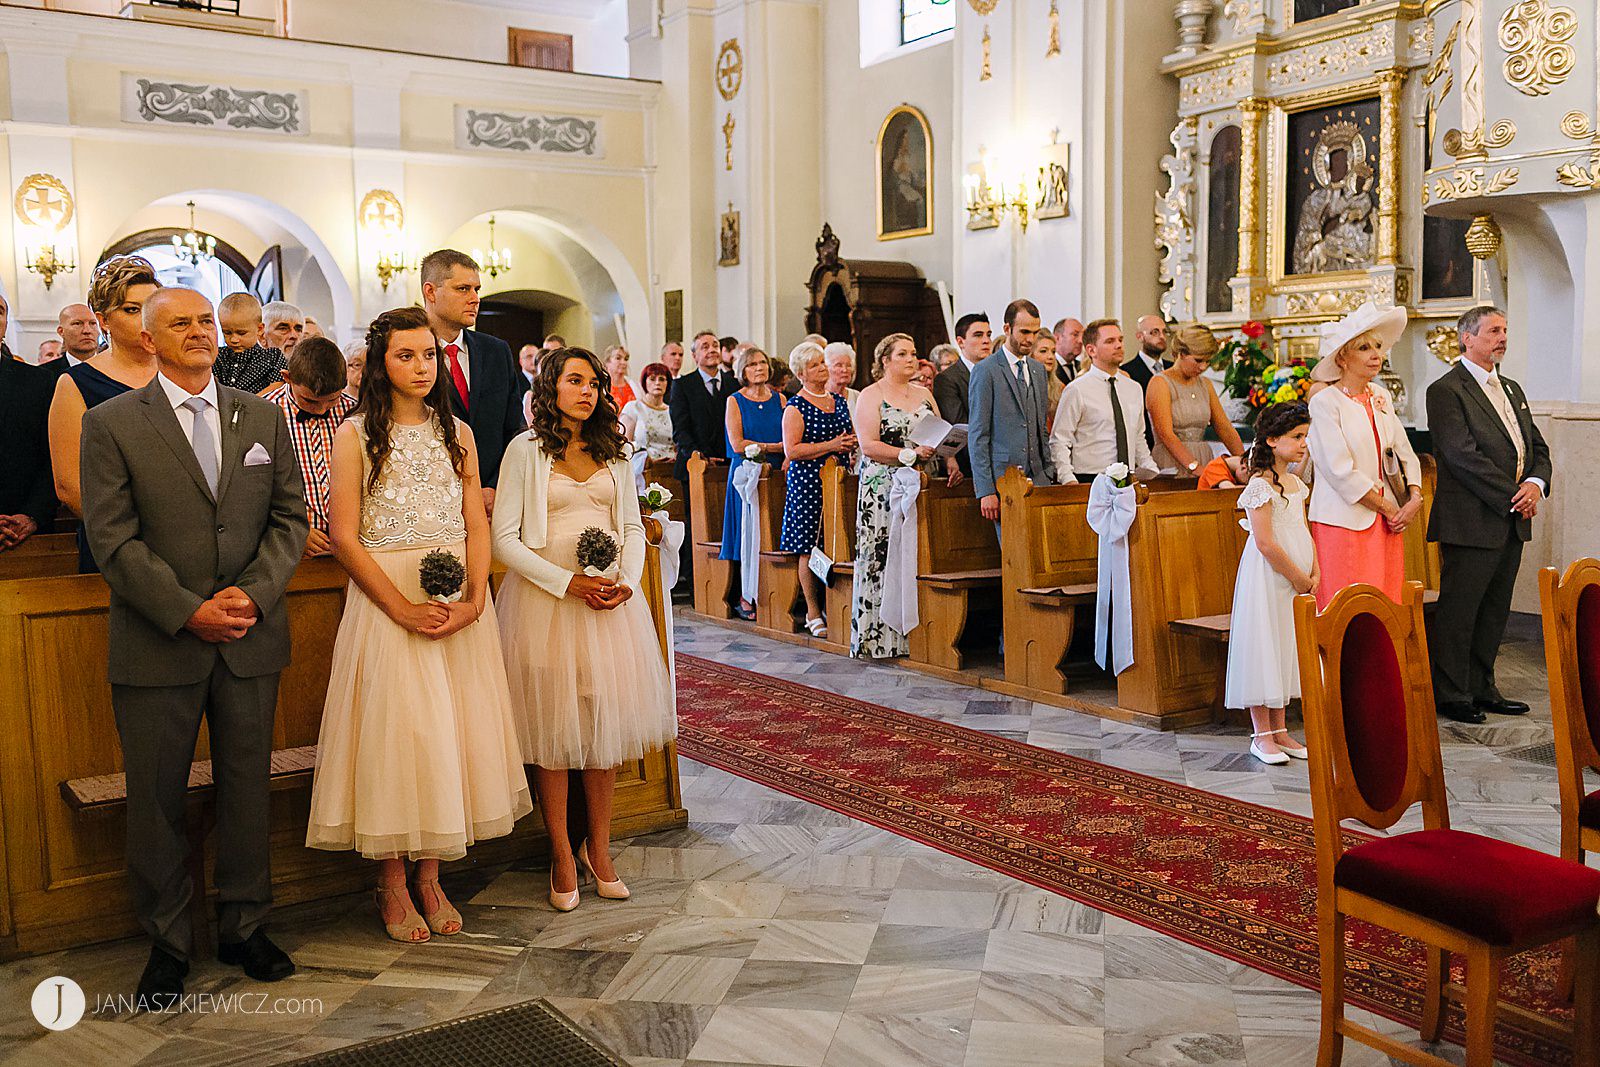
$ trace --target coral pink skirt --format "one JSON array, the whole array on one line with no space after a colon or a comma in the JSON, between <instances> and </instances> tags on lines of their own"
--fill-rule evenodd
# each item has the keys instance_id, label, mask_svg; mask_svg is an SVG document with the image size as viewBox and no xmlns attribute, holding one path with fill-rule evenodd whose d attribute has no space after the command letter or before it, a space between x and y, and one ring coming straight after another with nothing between
<instances>
[{"instance_id":1,"label":"coral pink skirt","mask_svg":"<svg viewBox=\"0 0 1600 1067\"><path fill-rule=\"evenodd\" d=\"M1348 585L1362 583L1374 585L1396 602L1400 600L1404 579L1404 536L1391 532L1380 516L1366 530L1358 531L1313 521L1310 525L1320 571L1319 585L1315 591L1319 611L1324 609L1338 591Z\"/></svg>"}]
</instances>

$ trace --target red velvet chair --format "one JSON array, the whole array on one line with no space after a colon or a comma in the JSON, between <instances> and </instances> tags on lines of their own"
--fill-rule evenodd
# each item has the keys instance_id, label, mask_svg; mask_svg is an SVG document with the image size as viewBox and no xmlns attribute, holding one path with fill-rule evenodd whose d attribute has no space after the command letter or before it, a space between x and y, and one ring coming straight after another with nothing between
<instances>
[{"instance_id":1,"label":"red velvet chair","mask_svg":"<svg viewBox=\"0 0 1600 1067\"><path fill-rule=\"evenodd\" d=\"M1585 795L1583 771L1600 771L1600 560L1585 558L1573 563L1562 578L1554 568L1542 569L1539 576L1543 625L1561 802L1561 856L1582 864L1585 852L1600 853L1600 789Z\"/></svg>"},{"instance_id":2,"label":"red velvet chair","mask_svg":"<svg viewBox=\"0 0 1600 1067\"><path fill-rule=\"evenodd\" d=\"M1600 1065L1600 872L1520 846L1450 829L1423 620L1423 586L1410 581L1398 605L1368 584L1343 589L1319 616L1312 596L1297 597L1295 615L1317 847L1322 1006L1318 1067L1337 1067L1346 1036L1412 1064L1450 1063L1344 1017L1345 924L1348 917L1368 921L1421 941L1428 948L1421 1034L1425 1041L1438 1041L1443 1031L1450 952L1466 957L1467 1067L1492 1067L1500 960L1514 953L1573 936L1576 940L1574 1029L1570 1034L1576 1067ZM1345 848L1339 825L1348 818L1387 831L1416 802L1422 806L1424 829Z\"/></svg>"}]
</instances>

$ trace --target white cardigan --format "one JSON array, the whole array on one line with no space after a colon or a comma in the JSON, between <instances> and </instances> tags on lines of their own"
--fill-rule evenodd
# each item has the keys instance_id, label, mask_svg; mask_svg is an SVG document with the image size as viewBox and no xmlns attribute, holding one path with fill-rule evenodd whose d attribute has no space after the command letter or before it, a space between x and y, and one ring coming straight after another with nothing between
<instances>
[{"instance_id":1,"label":"white cardigan","mask_svg":"<svg viewBox=\"0 0 1600 1067\"><path fill-rule=\"evenodd\" d=\"M518 435L508 446L502 460L492 520L493 557L511 570L556 598L564 597L574 573L553 563L536 553L547 541L550 478L553 463L531 431ZM622 535L619 582L639 591L645 556L645 537L632 470L626 456L606 464L617 488L612 513L613 525Z\"/></svg>"},{"instance_id":2,"label":"white cardigan","mask_svg":"<svg viewBox=\"0 0 1600 1067\"><path fill-rule=\"evenodd\" d=\"M1382 485L1381 457L1365 407L1334 384L1318 392L1309 403L1311 419L1308 441L1315 473L1308 511L1308 520L1358 531L1367 530L1378 517L1378 513L1356 502L1368 492ZM1421 467L1394 408L1392 397L1382 385L1374 381L1371 385L1377 434L1385 447L1393 447L1401 463L1407 486L1421 486Z\"/></svg>"}]
</instances>

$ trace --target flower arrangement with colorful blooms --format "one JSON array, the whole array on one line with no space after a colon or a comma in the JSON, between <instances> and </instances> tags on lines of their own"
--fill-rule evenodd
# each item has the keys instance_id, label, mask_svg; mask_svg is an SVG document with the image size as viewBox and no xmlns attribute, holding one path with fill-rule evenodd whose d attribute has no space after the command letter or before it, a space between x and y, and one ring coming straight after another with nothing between
<instances>
[{"instance_id":1,"label":"flower arrangement with colorful blooms","mask_svg":"<svg viewBox=\"0 0 1600 1067\"><path fill-rule=\"evenodd\" d=\"M1212 368L1224 370L1224 390L1228 396L1245 401L1248 407L1247 423L1253 426L1261 411L1272 404L1304 400L1310 384L1310 372L1316 360L1292 359L1279 364L1263 342L1267 327L1253 319L1241 327L1242 339L1231 339L1220 346L1211 363Z\"/></svg>"}]
</instances>

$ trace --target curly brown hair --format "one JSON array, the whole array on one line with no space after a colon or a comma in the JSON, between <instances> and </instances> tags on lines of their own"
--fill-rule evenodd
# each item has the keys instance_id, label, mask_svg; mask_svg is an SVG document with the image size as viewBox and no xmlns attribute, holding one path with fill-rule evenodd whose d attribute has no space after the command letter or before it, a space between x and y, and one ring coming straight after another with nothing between
<instances>
[{"instance_id":1,"label":"curly brown hair","mask_svg":"<svg viewBox=\"0 0 1600 1067\"><path fill-rule=\"evenodd\" d=\"M357 407L353 413L363 416L369 467L366 490L369 495L377 492L385 464L391 451L392 411L392 383L388 376L386 357L392 336L398 332L430 328L426 313L418 307L402 307L381 313L370 324L365 339L368 355L361 382ZM465 447L459 443L449 398L449 386L435 338L434 347L438 372L434 383L424 400L431 411L456 475L464 480L467 476Z\"/></svg>"},{"instance_id":2,"label":"curly brown hair","mask_svg":"<svg viewBox=\"0 0 1600 1067\"><path fill-rule=\"evenodd\" d=\"M556 402L558 383L569 360L580 359L587 363L596 376L596 405L580 431L583 448L596 462L604 464L623 457L626 441L618 425L619 412L611 391L610 377L594 352L578 347L569 347L554 351L541 359L538 371L531 382L529 396L530 418L529 431L539 442L544 452L552 458L563 458L571 441L571 433Z\"/></svg>"},{"instance_id":3,"label":"curly brown hair","mask_svg":"<svg viewBox=\"0 0 1600 1067\"><path fill-rule=\"evenodd\" d=\"M1256 422L1254 440L1247 453L1247 465L1250 473L1270 477L1276 488L1282 493L1283 487L1276 473L1275 453L1268 439L1287 435L1302 425L1308 425L1311 420L1307 403L1299 401L1273 404L1262 411Z\"/></svg>"}]
</instances>

